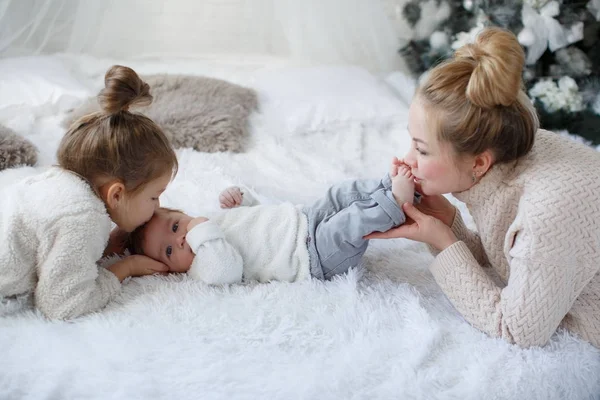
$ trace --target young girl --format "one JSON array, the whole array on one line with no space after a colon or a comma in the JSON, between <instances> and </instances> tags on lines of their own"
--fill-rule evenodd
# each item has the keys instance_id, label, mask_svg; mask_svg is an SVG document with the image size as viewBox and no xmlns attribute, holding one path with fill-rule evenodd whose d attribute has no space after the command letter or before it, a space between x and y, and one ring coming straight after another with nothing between
<instances>
[{"instance_id":1,"label":"young girl","mask_svg":"<svg viewBox=\"0 0 600 400\"><path fill-rule=\"evenodd\" d=\"M0 200L0 297L10 297L32 292L35 307L48 317L62 319L75 317L101 309L120 291L121 283L126 277L152 274L169 270L164 264L143 256L130 256L105 269L97 266L109 239L112 220L121 230L129 232L148 221L159 206L158 198L172 178L177 168L176 155L160 128L150 118L127 111L134 104L149 104L152 100L148 87L131 68L115 65L105 75L105 88L97 96L103 111L85 116L73 124L62 140L57 153L58 165L37 176L26 179L3 190Z\"/></svg>"}]
</instances>

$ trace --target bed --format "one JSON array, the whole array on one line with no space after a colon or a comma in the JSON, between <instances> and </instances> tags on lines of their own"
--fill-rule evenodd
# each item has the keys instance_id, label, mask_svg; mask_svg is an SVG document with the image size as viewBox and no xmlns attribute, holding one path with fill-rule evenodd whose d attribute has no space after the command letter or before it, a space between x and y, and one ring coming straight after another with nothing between
<instances>
[{"instance_id":1,"label":"bed","mask_svg":"<svg viewBox=\"0 0 600 400\"><path fill-rule=\"evenodd\" d=\"M545 348L523 349L486 336L467 324L442 294L427 269L432 258L423 245L403 240L373 241L361 267L329 282L278 283L209 287L180 275L131 279L124 284L122 293L102 311L70 322L50 322L28 307L3 310L0 320L0 399L198 399L391 399L600 399L600 351L563 331L556 334ZM0 187L49 167L64 129L59 125L67 111L98 90L107 67L120 62L142 73L180 73L215 77L257 89L262 110L251 116L251 143L244 153L206 153L179 148L179 173L161 198L162 204L195 214L208 207L217 208L218 191L232 184L246 184L266 198L309 204L331 184L347 178L379 177L386 172L392 156L404 154L409 145L406 129L408 104L414 82L398 73L382 79L356 67L313 67L283 58L260 56L209 56L177 59L143 58L128 61L84 56L53 55L0 60L3 73L0 94L0 121L28 139L40 149L37 166L0 171Z\"/></svg>"}]
</instances>

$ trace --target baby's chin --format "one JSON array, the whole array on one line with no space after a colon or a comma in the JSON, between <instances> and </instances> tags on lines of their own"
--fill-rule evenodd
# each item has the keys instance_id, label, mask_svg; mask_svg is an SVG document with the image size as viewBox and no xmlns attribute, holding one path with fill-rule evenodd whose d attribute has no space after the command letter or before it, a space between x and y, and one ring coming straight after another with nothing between
<instances>
[{"instance_id":1,"label":"baby's chin","mask_svg":"<svg viewBox=\"0 0 600 400\"><path fill-rule=\"evenodd\" d=\"M191 266L189 267L175 267L170 269L169 272L174 273L187 273L191 267Z\"/></svg>"},{"instance_id":2,"label":"baby's chin","mask_svg":"<svg viewBox=\"0 0 600 400\"><path fill-rule=\"evenodd\" d=\"M191 266L191 262L189 265L185 266L184 265L180 266L176 266L171 268L170 271L172 273L186 273L190 270Z\"/></svg>"}]
</instances>

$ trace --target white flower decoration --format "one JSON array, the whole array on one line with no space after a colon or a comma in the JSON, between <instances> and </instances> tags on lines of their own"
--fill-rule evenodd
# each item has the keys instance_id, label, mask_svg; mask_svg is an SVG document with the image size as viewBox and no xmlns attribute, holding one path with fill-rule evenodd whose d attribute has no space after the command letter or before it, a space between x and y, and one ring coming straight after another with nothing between
<instances>
[{"instance_id":1,"label":"white flower decoration","mask_svg":"<svg viewBox=\"0 0 600 400\"><path fill-rule=\"evenodd\" d=\"M451 46L454 51L465 45L474 42L478 34L484 29L485 25L482 18L480 17L477 23L470 31L466 32L460 32L455 35L455 39Z\"/></svg>"},{"instance_id":2,"label":"white flower decoration","mask_svg":"<svg viewBox=\"0 0 600 400\"><path fill-rule=\"evenodd\" d=\"M600 94L598 95L597 95L594 101L592 106L592 110L598 115L600 115Z\"/></svg>"},{"instance_id":3,"label":"white flower decoration","mask_svg":"<svg viewBox=\"0 0 600 400\"><path fill-rule=\"evenodd\" d=\"M590 0L587 5L588 10L594 15L597 21L600 21L600 0Z\"/></svg>"},{"instance_id":4,"label":"white flower decoration","mask_svg":"<svg viewBox=\"0 0 600 400\"><path fill-rule=\"evenodd\" d=\"M523 3L532 7L532 8L539 9L543 7L549 0L524 0Z\"/></svg>"},{"instance_id":5,"label":"white flower decoration","mask_svg":"<svg viewBox=\"0 0 600 400\"><path fill-rule=\"evenodd\" d=\"M548 2L540 8L539 13L527 2L523 5L522 14L524 29L519 33L518 37L521 44L527 47L527 56L526 63L530 65L534 64L548 48L553 52L570 44L578 41L583 38L583 22L578 22L574 24L568 29L564 28L554 17L558 16L560 12L560 6L558 1L554 0Z\"/></svg>"},{"instance_id":6,"label":"white flower decoration","mask_svg":"<svg viewBox=\"0 0 600 400\"><path fill-rule=\"evenodd\" d=\"M552 113L561 110L565 110L571 112L577 112L583 110L583 98L579 92L577 83L570 76L564 76L556 83L550 79L538 81L530 90L529 94L532 98L540 100L547 111Z\"/></svg>"}]
</instances>

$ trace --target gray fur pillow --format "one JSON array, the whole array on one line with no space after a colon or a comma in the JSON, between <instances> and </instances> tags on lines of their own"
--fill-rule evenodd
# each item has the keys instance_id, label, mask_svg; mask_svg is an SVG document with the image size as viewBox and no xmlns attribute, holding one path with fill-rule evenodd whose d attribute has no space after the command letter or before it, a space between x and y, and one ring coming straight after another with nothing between
<instances>
[{"instance_id":1,"label":"gray fur pillow","mask_svg":"<svg viewBox=\"0 0 600 400\"><path fill-rule=\"evenodd\" d=\"M0 124L0 170L1 170L21 165L34 165L37 161L37 148L28 140L18 135L10 129Z\"/></svg>"},{"instance_id":2,"label":"gray fur pillow","mask_svg":"<svg viewBox=\"0 0 600 400\"><path fill-rule=\"evenodd\" d=\"M151 105L134 109L153 119L163 130L175 148L190 147L202 152L216 152L225 151L240 152L244 151L249 130L248 116L258 108L257 94L254 90L214 78L194 76L164 74L144 76L141 78L150 85L150 92L154 99ZM62 124L67 128L77 119L86 114L100 110L96 97L92 97L79 107L69 113Z\"/></svg>"}]
</instances>

